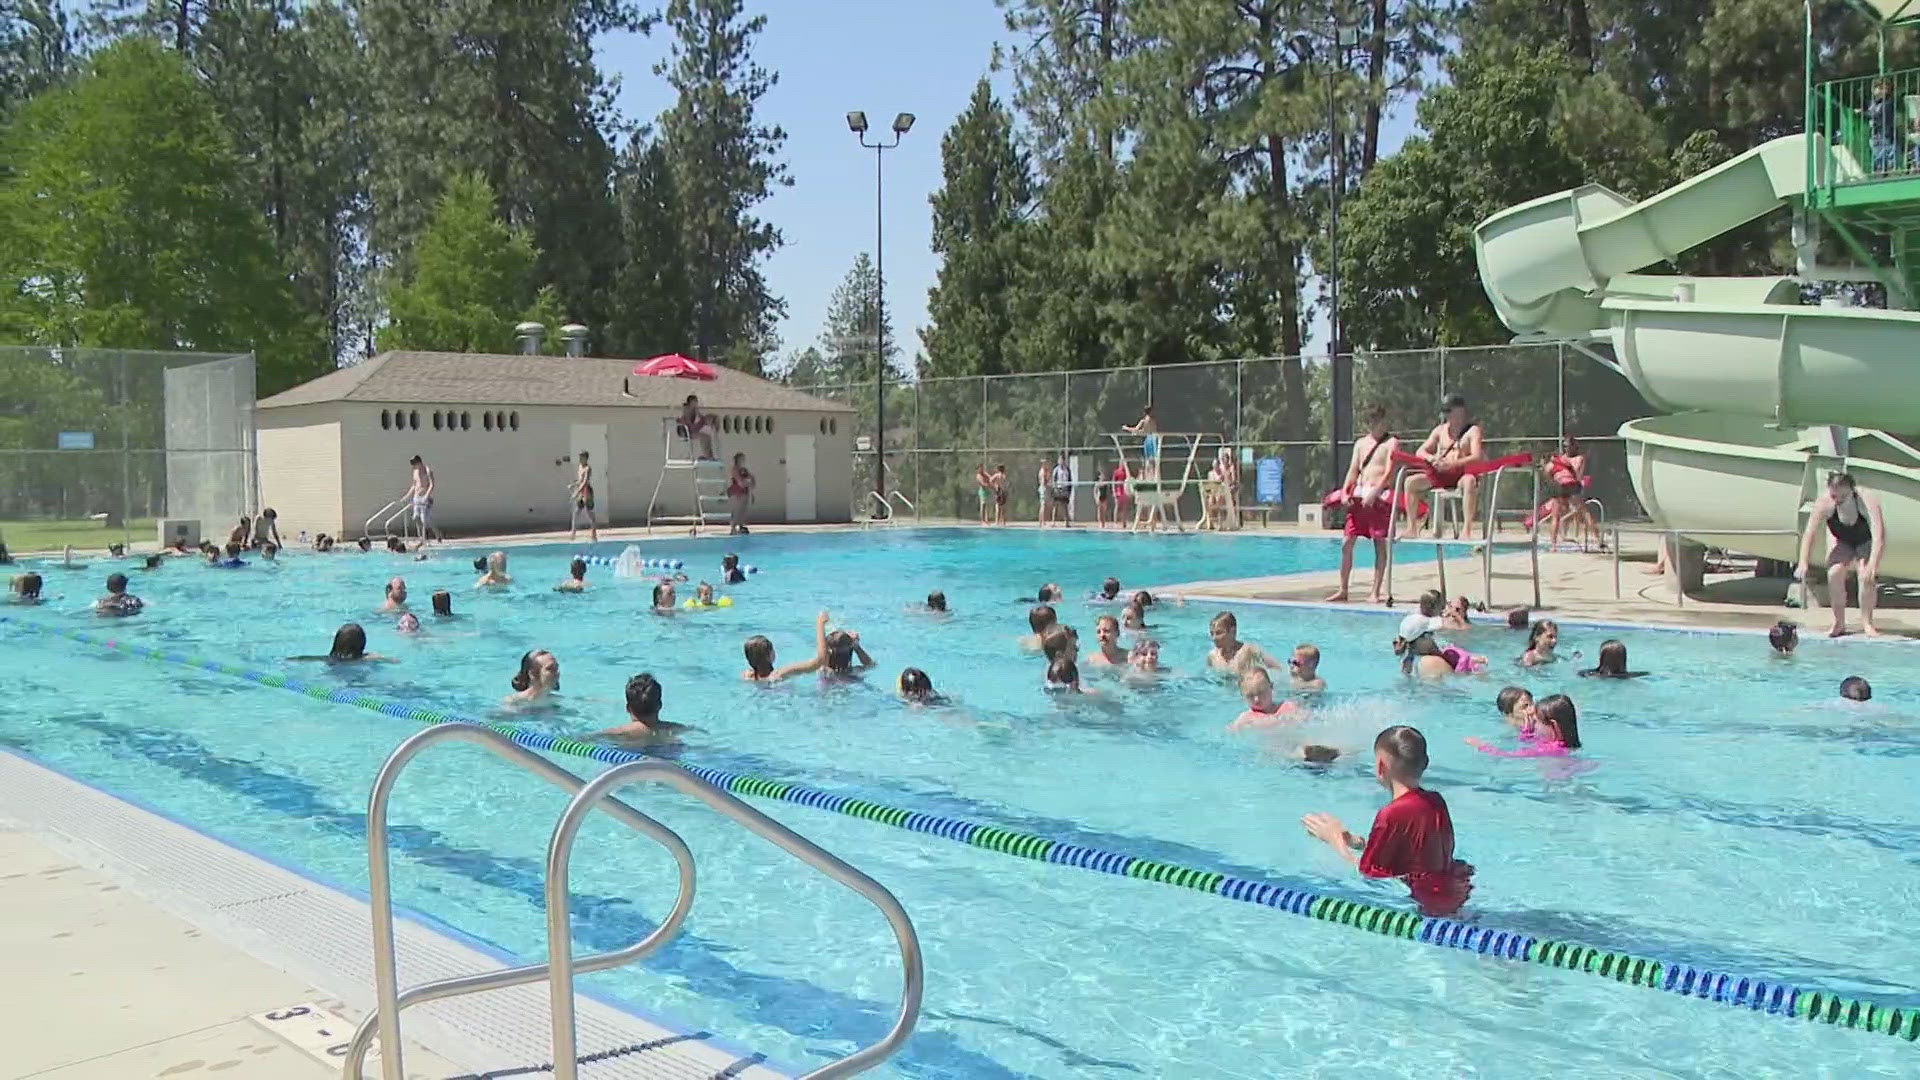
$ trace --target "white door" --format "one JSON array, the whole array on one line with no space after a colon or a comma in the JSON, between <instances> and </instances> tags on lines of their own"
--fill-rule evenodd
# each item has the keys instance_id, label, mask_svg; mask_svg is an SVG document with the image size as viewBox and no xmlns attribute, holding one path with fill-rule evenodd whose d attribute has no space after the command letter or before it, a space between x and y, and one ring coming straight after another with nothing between
<instances>
[{"instance_id":1,"label":"white door","mask_svg":"<svg viewBox=\"0 0 1920 1080\"><path fill-rule=\"evenodd\" d=\"M786 517L787 522L814 522L817 518L815 436L790 434L785 437Z\"/></svg>"},{"instance_id":2,"label":"white door","mask_svg":"<svg viewBox=\"0 0 1920 1080\"><path fill-rule=\"evenodd\" d=\"M608 459L608 426L603 424L575 424L570 426L570 442L568 450L568 465L577 472L580 456L585 453L592 468L592 484L595 500L594 517L599 523L610 523L612 519L612 486L610 482L611 463ZM571 474L565 479L569 485L573 478ZM568 488L563 483L562 492Z\"/></svg>"}]
</instances>

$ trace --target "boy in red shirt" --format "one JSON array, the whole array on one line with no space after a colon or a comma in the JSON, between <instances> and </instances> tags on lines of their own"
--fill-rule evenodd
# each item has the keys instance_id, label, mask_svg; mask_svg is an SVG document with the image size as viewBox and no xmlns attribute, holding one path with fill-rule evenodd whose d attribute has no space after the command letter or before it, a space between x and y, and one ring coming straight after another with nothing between
<instances>
[{"instance_id":1,"label":"boy in red shirt","mask_svg":"<svg viewBox=\"0 0 1920 1080\"><path fill-rule=\"evenodd\" d=\"M1308 814L1301 820L1309 833L1328 844L1370 878L1404 878L1423 915L1450 916L1459 910L1471 892L1472 866L1454 859L1454 833L1447 806L1439 794L1418 786L1429 761L1426 742L1419 730L1401 724L1382 731L1374 743L1376 778L1394 797L1378 812L1366 841L1348 832L1340 821L1326 813Z\"/></svg>"}]
</instances>

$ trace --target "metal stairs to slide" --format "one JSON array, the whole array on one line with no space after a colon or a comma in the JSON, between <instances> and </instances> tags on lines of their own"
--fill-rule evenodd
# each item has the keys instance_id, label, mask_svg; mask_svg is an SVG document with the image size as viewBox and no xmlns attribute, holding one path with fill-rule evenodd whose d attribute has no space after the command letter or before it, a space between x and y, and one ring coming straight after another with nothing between
<instances>
[{"instance_id":1,"label":"metal stairs to slide","mask_svg":"<svg viewBox=\"0 0 1920 1080\"><path fill-rule=\"evenodd\" d=\"M560 1080L579 1080L573 976L632 964L656 952L675 937L689 913L695 896L695 867L692 854L680 835L613 795L617 790L639 784L662 784L699 801L872 903L887 920L899 948L903 983L900 1008L890 1029L879 1041L804 1074L801 1080L823 1080L854 1075L875 1067L902 1046L917 1023L925 976L918 937L907 913L885 886L738 798L672 763L658 760L633 761L611 767L588 781L487 727L457 722L434 725L402 741L378 771L369 800L367 819L369 886L377 1009L358 1027L344 1055L342 1080L362 1080L365 1062L377 1038L381 1080L405 1078L400 1013L413 1005L542 981L548 983L552 1032L552 1076ZM475 743L568 793L572 797L553 830L546 852L544 896L548 944L547 961L423 983L401 991L398 983L387 810L396 781L416 754L448 740ZM678 889L674 905L650 934L625 948L583 957L573 956L568 881L573 842L588 815L598 810L664 847L678 866Z\"/></svg>"}]
</instances>

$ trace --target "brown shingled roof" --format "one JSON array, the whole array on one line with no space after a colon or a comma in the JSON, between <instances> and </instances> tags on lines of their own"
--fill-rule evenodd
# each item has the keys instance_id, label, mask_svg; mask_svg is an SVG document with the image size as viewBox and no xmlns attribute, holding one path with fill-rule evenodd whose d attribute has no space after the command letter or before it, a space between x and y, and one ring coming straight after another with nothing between
<instances>
[{"instance_id":1,"label":"brown shingled roof","mask_svg":"<svg viewBox=\"0 0 1920 1080\"><path fill-rule=\"evenodd\" d=\"M483 404L678 407L688 394L698 394L703 405L709 409L854 413L855 408L724 367L713 382L633 375L634 360L584 357L391 351L322 376L258 402L260 409L343 401L404 404L473 403Z\"/></svg>"}]
</instances>

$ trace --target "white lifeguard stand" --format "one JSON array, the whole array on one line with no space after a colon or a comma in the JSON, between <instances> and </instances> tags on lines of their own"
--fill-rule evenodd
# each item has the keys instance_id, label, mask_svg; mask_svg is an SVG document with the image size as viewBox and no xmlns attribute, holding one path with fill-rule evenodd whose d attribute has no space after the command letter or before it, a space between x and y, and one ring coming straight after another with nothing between
<instances>
[{"instance_id":1,"label":"white lifeguard stand","mask_svg":"<svg viewBox=\"0 0 1920 1080\"><path fill-rule=\"evenodd\" d=\"M1204 463L1211 460L1213 449L1227 445L1224 437L1215 433L1183 432L1159 432L1151 435L1109 431L1106 435L1127 470L1126 490L1137 506L1135 522L1171 519L1177 531L1184 532L1184 523L1180 513L1180 498L1191 488L1197 492L1204 475ZM1147 453L1147 441L1153 439L1153 453ZM1168 476L1169 467L1178 475Z\"/></svg>"}]
</instances>

